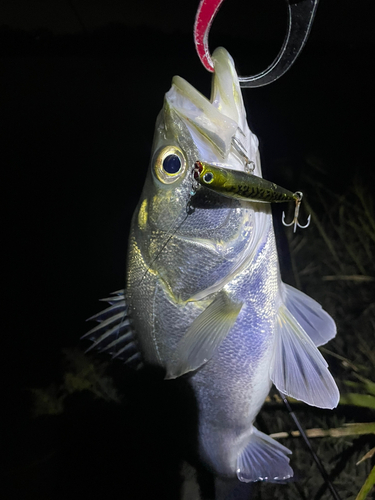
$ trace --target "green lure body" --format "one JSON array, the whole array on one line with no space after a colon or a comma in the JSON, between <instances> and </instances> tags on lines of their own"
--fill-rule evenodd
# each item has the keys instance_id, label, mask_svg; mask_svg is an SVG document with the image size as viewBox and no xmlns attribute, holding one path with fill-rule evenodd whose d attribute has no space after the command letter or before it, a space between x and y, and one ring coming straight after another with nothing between
<instances>
[{"instance_id":1,"label":"green lure body","mask_svg":"<svg viewBox=\"0 0 375 500\"><path fill-rule=\"evenodd\" d=\"M200 184L226 197L257 202L269 203L292 202L290 201L299 202L299 195L281 187L274 183L262 178L246 172L221 168L201 161L196 161L194 171L194 177Z\"/></svg>"}]
</instances>

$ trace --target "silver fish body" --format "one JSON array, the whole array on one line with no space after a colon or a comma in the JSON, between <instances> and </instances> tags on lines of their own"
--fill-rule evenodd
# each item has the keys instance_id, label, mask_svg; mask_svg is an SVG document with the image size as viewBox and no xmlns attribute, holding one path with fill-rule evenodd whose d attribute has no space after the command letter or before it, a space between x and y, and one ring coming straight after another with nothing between
<instances>
[{"instance_id":1,"label":"silver fish body","mask_svg":"<svg viewBox=\"0 0 375 500\"><path fill-rule=\"evenodd\" d=\"M164 368L169 379L186 374L195 394L198 409L200 454L203 460L217 475L248 481L284 479L293 475L288 456L289 450L256 429L252 424L273 383L282 392L315 406L332 409L338 402L338 390L317 347L332 338L336 332L334 321L314 300L281 281L270 204L226 198L203 187L196 191L193 173L194 162L200 160L225 168L244 171L249 160L255 165L254 175L262 176L257 139L248 127L238 79L232 59L225 49L219 47L213 55L215 70L210 102L180 77L174 77L171 90L166 94L163 108L157 120L150 167L140 201L133 217L128 251L126 301L133 326L145 362Z\"/></svg>"}]
</instances>

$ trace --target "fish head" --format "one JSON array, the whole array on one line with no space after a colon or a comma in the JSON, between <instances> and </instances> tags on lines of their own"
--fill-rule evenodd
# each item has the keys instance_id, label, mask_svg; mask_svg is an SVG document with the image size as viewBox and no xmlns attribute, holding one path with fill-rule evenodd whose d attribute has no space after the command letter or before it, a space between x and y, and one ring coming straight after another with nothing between
<instances>
[{"instance_id":1,"label":"fish head","mask_svg":"<svg viewBox=\"0 0 375 500\"><path fill-rule=\"evenodd\" d=\"M225 168L245 171L250 160L254 168L253 173L261 175L257 137L249 130L239 82L232 58L224 48L217 48L213 55L215 70L212 82L211 98L207 99L185 80L178 76L173 77L172 86L165 96L163 107L157 119L149 170L140 202L133 221L133 237L147 266L160 275L173 292L185 298L220 278L218 273L211 274L210 280L187 284L188 276L182 281L178 271L182 270L182 263L175 254L183 255L190 270L197 265L192 261L207 257L213 264L207 266L208 272L220 264L224 273L224 261L229 259L233 264L234 258L240 258L248 233L241 233L240 229L244 223L244 213L232 210L245 205L237 200L229 200L199 187L194 178L194 165L199 159ZM248 210L245 218L249 218Z\"/></svg>"}]
</instances>

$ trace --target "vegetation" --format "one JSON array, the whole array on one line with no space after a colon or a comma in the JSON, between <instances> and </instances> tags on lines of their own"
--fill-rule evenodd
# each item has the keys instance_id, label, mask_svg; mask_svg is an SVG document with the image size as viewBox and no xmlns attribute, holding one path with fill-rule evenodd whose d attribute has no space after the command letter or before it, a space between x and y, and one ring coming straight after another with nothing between
<instances>
[{"instance_id":1,"label":"vegetation","mask_svg":"<svg viewBox=\"0 0 375 500\"><path fill-rule=\"evenodd\" d=\"M356 180L341 193L335 192L314 178L301 181L305 184L303 191L309 195L304 202L305 212L313 214L310 229L288 234L294 279L298 287L316 299L336 320L338 331L337 337L321 349L340 388L341 395L339 407L332 412L315 410L294 402L293 407L303 425L341 498L346 500L365 499L374 484L375 424L375 265L375 216L370 183L366 186ZM284 432L282 442L293 451L292 461L298 481L281 488L276 495L279 499L332 499L331 495L298 432L287 430L294 427L274 396L265 407L261 415L271 432ZM274 491L267 484L259 498L276 498Z\"/></svg>"}]
</instances>

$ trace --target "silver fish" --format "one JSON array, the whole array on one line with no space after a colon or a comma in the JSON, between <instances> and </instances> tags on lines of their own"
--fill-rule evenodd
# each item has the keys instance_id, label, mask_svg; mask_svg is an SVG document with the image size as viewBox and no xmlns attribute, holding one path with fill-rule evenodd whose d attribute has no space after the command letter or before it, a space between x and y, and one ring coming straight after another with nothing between
<instances>
[{"instance_id":1,"label":"silver fish","mask_svg":"<svg viewBox=\"0 0 375 500\"><path fill-rule=\"evenodd\" d=\"M224 48L218 48L212 55L215 67L210 101L179 76L175 76L157 120L150 166L141 198L133 217L128 252L126 302L122 290L107 299L111 306L94 317L100 324L85 336L95 341L94 345L119 357L134 355L133 330L145 363L165 368L167 380L187 374L197 400L199 424L199 450L202 461L219 476L235 477L244 482L285 479L294 475L289 463L290 450L256 429L253 423L273 383L282 393L319 408L333 408L338 404L339 391L318 348L336 335L335 323L317 302L281 281L270 204L225 197L204 187L197 188L193 173L195 161L200 160L222 168L246 172L252 165L254 175L262 177L257 138L249 129L238 79L232 58Z\"/></svg>"}]
</instances>

